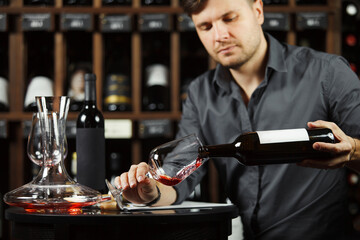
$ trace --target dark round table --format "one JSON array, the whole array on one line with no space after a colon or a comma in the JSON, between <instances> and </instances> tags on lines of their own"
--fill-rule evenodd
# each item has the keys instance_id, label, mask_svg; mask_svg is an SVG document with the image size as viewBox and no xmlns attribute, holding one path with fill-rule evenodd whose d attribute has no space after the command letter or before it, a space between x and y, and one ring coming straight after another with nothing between
<instances>
[{"instance_id":1,"label":"dark round table","mask_svg":"<svg viewBox=\"0 0 360 240\"><path fill-rule=\"evenodd\" d=\"M11 236L16 239L84 239L88 240L93 239L154 239L158 240L165 239L169 240L196 239L206 240L207 239L227 239L231 235L232 219L238 217L238 209L233 205L219 205L221 206L170 209L160 210L155 210L151 209L140 211L125 212L115 211L102 211L95 209L84 210L81 214L76 215L62 214L26 213L22 208L10 208L6 210L5 215L6 219L11 222Z\"/></svg>"}]
</instances>

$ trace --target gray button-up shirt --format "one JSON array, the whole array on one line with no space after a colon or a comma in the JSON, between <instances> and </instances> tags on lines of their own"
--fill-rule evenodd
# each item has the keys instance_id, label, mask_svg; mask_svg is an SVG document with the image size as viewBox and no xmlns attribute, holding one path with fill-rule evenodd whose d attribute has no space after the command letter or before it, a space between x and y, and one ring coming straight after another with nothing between
<instances>
[{"instance_id":1,"label":"gray button-up shirt","mask_svg":"<svg viewBox=\"0 0 360 240\"><path fill-rule=\"evenodd\" d=\"M219 65L213 70L209 71L195 79L189 87L188 97L183 106L183 115L179 125L178 137L192 133L196 133L205 145L229 143L242 133L259 130L269 130L299 128L306 128L307 121L324 120L335 122L347 134L354 137L360 137L360 82L342 57L319 52L303 47L298 47L280 43L267 34L269 56L264 79L251 96L248 106L245 105L241 96L241 89L234 81L228 69ZM244 233L247 239L308 239L342 239L347 223L347 186L345 178L345 169L324 170L302 167L292 164L243 167L235 158L213 158L229 199L238 206L244 227ZM183 182L175 186L178 196L177 203L183 201L199 182L206 169L201 167Z\"/></svg>"}]
</instances>

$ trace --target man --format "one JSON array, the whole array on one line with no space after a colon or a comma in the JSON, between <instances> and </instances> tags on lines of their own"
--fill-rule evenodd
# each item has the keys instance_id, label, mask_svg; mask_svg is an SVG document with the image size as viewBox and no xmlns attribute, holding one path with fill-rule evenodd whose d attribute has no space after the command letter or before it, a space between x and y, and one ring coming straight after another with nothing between
<instances>
[{"instance_id":1,"label":"man","mask_svg":"<svg viewBox=\"0 0 360 240\"><path fill-rule=\"evenodd\" d=\"M352 72L343 58L305 48L282 44L269 35L263 33L261 26L264 20L262 0L184 0L183 4L186 12L191 16L200 39L210 56L219 63L215 70L209 71L195 79L189 88L188 98L183 106L183 115L179 125L178 138L195 132L205 145L211 145L231 142L242 133L258 130L269 130L299 128L305 127L314 128L326 127L332 129L337 140L337 144L316 143L312 146L317 150L331 152L334 158L326 160L305 160L298 164L286 164L244 167L233 158L214 158L213 160L224 183L227 196L238 208L243 223L245 239L308 239L347 239L346 227L350 225L347 220L345 166L360 171L360 143L355 137L360 137L360 83L356 75ZM173 187L165 186L145 177L148 167L144 162L133 167L116 179L117 185L123 188L125 198L136 203L148 203L156 205L177 204L184 200L192 191L205 173L205 168L200 168L181 183Z\"/></svg>"}]
</instances>

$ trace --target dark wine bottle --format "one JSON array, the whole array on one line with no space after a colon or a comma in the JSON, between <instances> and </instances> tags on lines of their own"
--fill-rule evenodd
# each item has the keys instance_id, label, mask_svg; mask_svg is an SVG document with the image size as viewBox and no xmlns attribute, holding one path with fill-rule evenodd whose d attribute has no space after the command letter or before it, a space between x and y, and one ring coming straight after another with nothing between
<instances>
[{"instance_id":1,"label":"dark wine bottle","mask_svg":"<svg viewBox=\"0 0 360 240\"><path fill-rule=\"evenodd\" d=\"M142 6L169 6L170 4L170 0L142 0L141 3Z\"/></svg>"},{"instance_id":2,"label":"dark wine bottle","mask_svg":"<svg viewBox=\"0 0 360 240\"><path fill-rule=\"evenodd\" d=\"M0 6L8 6L9 5L9 1L7 0L0 0Z\"/></svg>"},{"instance_id":3,"label":"dark wine bottle","mask_svg":"<svg viewBox=\"0 0 360 240\"><path fill-rule=\"evenodd\" d=\"M360 49L359 46L358 37L357 39L356 33L351 33L353 32L346 34L344 34L344 36L342 48L342 56L344 56L347 60L349 63L352 70L356 73L358 72L358 69L357 64L359 61L357 55L358 57L357 51L358 53Z\"/></svg>"},{"instance_id":4,"label":"dark wine bottle","mask_svg":"<svg viewBox=\"0 0 360 240\"><path fill-rule=\"evenodd\" d=\"M92 0L63 0L63 5L66 6L92 6L93 3Z\"/></svg>"},{"instance_id":5,"label":"dark wine bottle","mask_svg":"<svg viewBox=\"0 0 360 240\"><path fill-rule=\"evenodd\" d=\"M8 93L8 82L5 78L1 77L0 78L0 112L4 112L9 110Z\"/></svg>"},{"instance_id":6,"label":"dark wine bottle","mask_svg":"<svg viewBox=\"0 0 360 240\"><path fill-rule=\"evenodd\" d=\"M131 6L132 4L132 0L102 0L102 5L105 6Z\"/></svg>"},{"instance_id":7,"label":"dark wine bottle","mask_svg":"<svg viewBox=\"0 0 360 240\"><path fill-rule=\"evenodd\" d=\"M96 105L96 76L93 74L85 74L85 99L83 108L77 118L76 142L77 162L77 179L79 183L85 185L102 192L105 190L105 152L104 121L104 118L102 114L98 109Z\"/></svg>"},{"instance_id":8,"label":"dark wine bottle","mask_svg":"<svg viewBox=\"0 0 360 240\"><path fill-rule=\"evenodd\" d=\"M104 106L107 111L131 111L131 92L130 81L128 77L122 74L118 74L114 73L115 74L109 74L106 79L106 83L104 101Z\"/></svg>"},{"instance_id":9,"label":"dark wine bottle","mask_svg":"<svg viewBox=\"0 0 360 240\"><path fill-rule=\"evenodd\" d=\"M327 4L327 0L296 0L296 4L299 5L325 5Z\"/></svg>"},{"instance_id":10,"label":"dark wine bottle","mask_svg":"<svg viewBox=\"0 0 360 240\"><path fill-rule=\"evenodd\" d=\"M169 111L169 88L168 83L169 85L168 74L168 69L165 65L159 64L154 64L147 67L145 71L146 73L146 83L144 97L143 99L145 111Z\"/></svg>"},{"instance_id":11,"label":"dark wine bottle","mask_svg":"<svg viewBox=\"0 0 360 240\"><path fill-rule=\"evenodd\" d=\"M360 2L357 0L343 0L342 3L342 35L343 39L342 44L342 56L346 58L349 63L351 68L355 73L359 74L359 66L360 62L358 56L360 51L360 47L358 38L359 32L359 14Z\"/></svg>"},{"instance_id":12,"label":"dark wine bottle","mask_svg":"<svg viewBox=\"0 0 360 240\"><path fill-rule=\"evenodd\" d=\"M24 5L27 6L54 6L54 0L24 0Z\"/></svg>"},{"instance_id":13,"label":"dark wine bottle","mask_svg":"<svg viewBox=\"0 0 360 240\"><path fill-rule=\"evenodd\" d=\"M6 238L3 235L4 221L5 223L4 218L4 202L2 201L0 201L0 239L3 239L3 237ZM0 191L0 199L3 199L3 195Z\"/></svg>"},{"instance_id":14,"label":"dark wine bottle","mask_svg":"<svg viewBox=\"0 0 360 240\"><path fill-rule=\"evenodd\" d=\"M103 107L105 111L111 111L109 112L120 111L120 112L127 111L131 111L132 107L131 80L131 75L130 71L131 67L129 63L129 59L131 58L130 47L130 35L126 33L118 34L109 33L104 36L104 45L105 53L107 57L104 62L104 69L105 81L103 99L104 99L103 104L104 103ZM117 51L113 50L119 46L125 46Z\"/></svg>"},{"instance_id":15,"label":"dark wine bottle","mask_svg":"<svg viewBox=\"0 0 360 240\"><path fill-rule=\"evenodd\" d=\"M227 144L203 146L199 148L199 158L214 157L234 157L241 163L248 166L255 165L290 163L298 162L304 159L310 158L308 159L328 158L332 156L328 153L314 150L312 146L314 142L320 142L335 143L335 137L330 129L312 129L308 130L301 128L303 129L295 129L268 131L261 131L246 133L239 136L233 143Z\"/></svg>"},{"instance_id":16,"label":"dark wine bottle","mask_svg":"<svg viewBox=\"0 0 360 240\"><path fill-rule=\"evenodd\" d=\"M24 105L24 110L31 112L37 112L37 108L35 100L35 96L54 96L53 82L54 72L54 38L52 34L43 30L38 32L28 32L25 34L27 43L26 46L26 57L25 59L27 64L25 69L27 73L26 78L28 82L25 96Z\"/></svg>"},{"instance_id":17,"label":"dark wine bottle","mask_svg":"<svg viewBox=\"0 0 360 240\"><path fill-rule=\"evenodd\" d=\"M263 4L266 5L284 5L288 4L288 0L263 0Z\"/></svg>"}]
</instances>

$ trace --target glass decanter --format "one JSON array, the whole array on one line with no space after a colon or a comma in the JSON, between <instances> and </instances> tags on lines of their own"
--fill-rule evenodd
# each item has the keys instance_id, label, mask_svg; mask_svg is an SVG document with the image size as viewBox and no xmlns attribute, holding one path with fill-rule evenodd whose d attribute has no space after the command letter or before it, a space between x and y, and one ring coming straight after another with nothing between
<instances>
[{"instance_id":1,"label":"glass decanter","mask_svg":"<svg viewBox=\"0 0 360 240\"><path fill-rule=\"evenodd\" d=\"M27 147L27 154L30 160L35 164L39 166L43 166L43 160L42 141L41 130L39 114L38 112L34 113L33 113L31 126L28 138ZM65 136L64 141L64 159L66 159L68 151L67 140Z\"/></svg>"},{"instance_id":2,"label":"glass decanter","mask_svg":"<svg viewBox=\"0 0 360 240\"><path fill-rule=\"evenodd\" d=\"M4 200L8 205L22 207L28 212L57 213L65 213L76 214L81 213L81 207L93 205L101 201L101 193L88 187L75 182L67 173L64 164L64 152L66 120L69 108L70 101L68 97L62 96L60 97L36 97L41 129L42 148L43 162L40 170L38 174L31 182L5 194Z\"/></svg>"}]
</instances>

